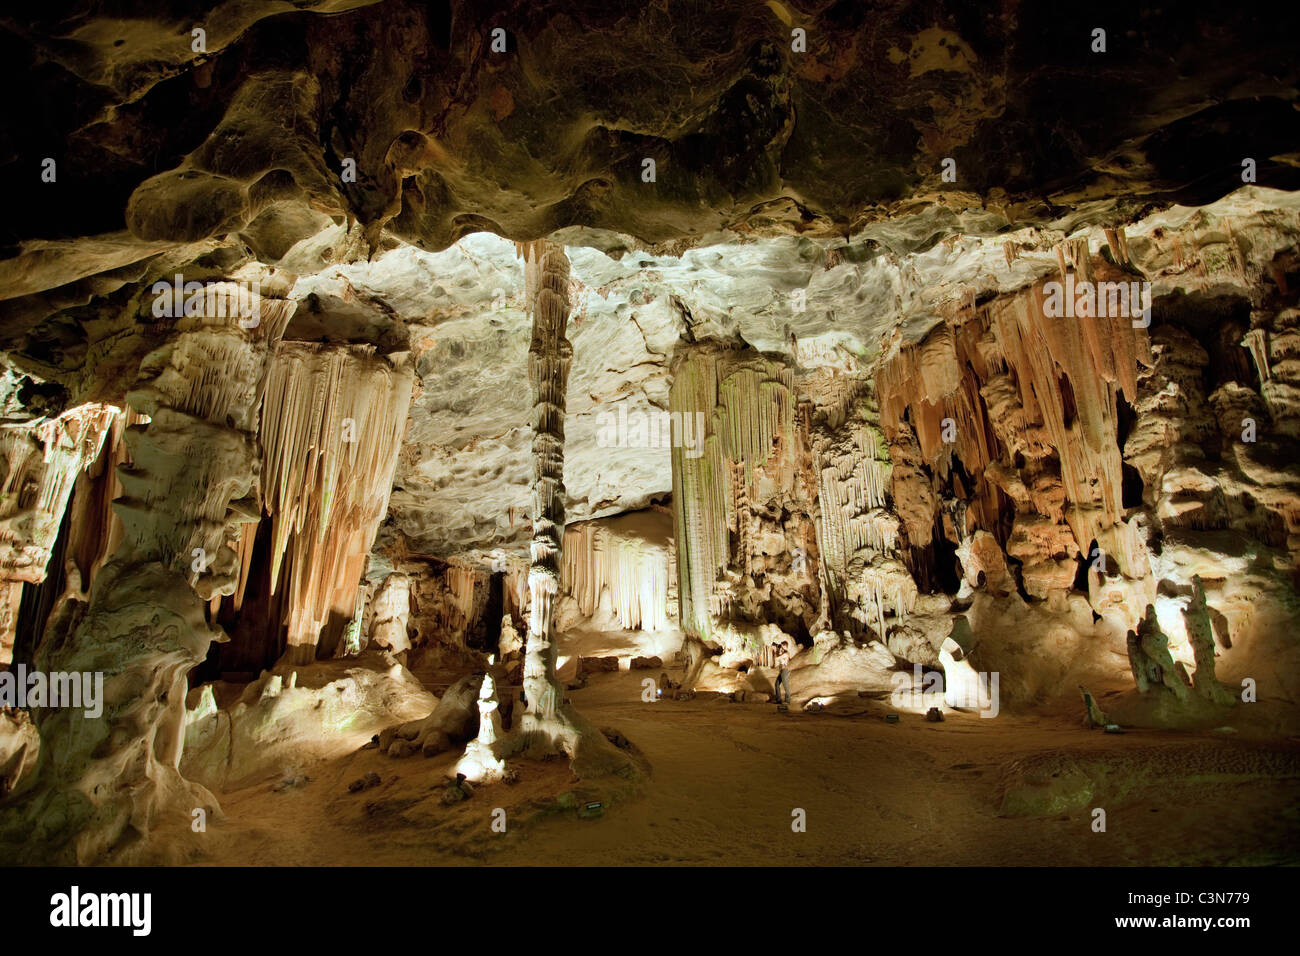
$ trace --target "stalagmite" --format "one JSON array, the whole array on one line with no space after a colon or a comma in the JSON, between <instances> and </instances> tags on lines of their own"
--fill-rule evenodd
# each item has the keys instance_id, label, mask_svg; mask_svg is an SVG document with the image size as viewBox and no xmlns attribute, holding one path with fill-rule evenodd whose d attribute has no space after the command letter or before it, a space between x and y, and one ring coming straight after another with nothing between
<instances>
[{"instance_id":1,"label":"stalagmite","mask_svg":"<svg viewBox=\"0 0 1300 956\"><path fill-rule=\"evenodd\" d=\"M499 659L503 665L523 651L524 639L519 635L509 614L505 614L502 619L498 645Z\"/></svg>"},{"instance_id":2,"label":"stalagmite","mask_svg":"<svg viewBox=\"0 0 1300 956\"><path fill-rule=\"evenodd\" d=\"M1110 718L1100 708L1093 694L1083 685L1078 685L1085 707L1085 725L1091 728L1106 727L1111 724Z\"/></svg>"},{"instance_id":3,"label":"stalagmite","mask_svg":"<svg viewBox=\"0 0 1300 956\"><path fill-rule=\"evenodd\" d=\"M988 702L985 698L988 692L988 687L981 688L980 676L966 658L960 644L950 636L943 641L938 653L938 658L944 673L944 701L947 706L955 708L970 708L979 709L985 706Z\"/></svg>"},{"instance_id":4,"label":"stalagmite","mask_svg":"<svg viewBox=\"0 0 1300 956\"><path fill-rule=\"evenodd\" d=\"M205 622L204 605L214 594L233 594L239 570L237 555L227 546L241 523L254 519L259 466L256 431L269 358L295 306L291 301L255 297L256 322L214 300L248 293L228 282L208 285L204 315L177 319L173 338L141 363L141 385L127 401L151 420L127 431L133 465L118 470L125 495L114 504L124 526L122 544L94 581L85 617L72 634L48 635L35 662L42 671L105 673L103 714L95 719L76 709L44 709L36 715L42 740L41 762L4 828L16 826L42 850L44 860L86 861L130 855L160 818L171 812L186 823L193 808L218 809L211 793L184 780L178 771L183 735L186 674L224 634Z\"/></svg>"},{"instance_id":5,"label":"stalagmite","mask_svg":"<svg viewBox=\"0 0 1300 956\"><path fill-rule=\"evenodd\" d=\"M378 589L372 602L373 617L370 638L371 642L396 654L411 647L407 632L410 609L410 583L406 574L394 573L387 576Z\"/></svg>"},{"instance_id":6,"label":"stalagmite","mask_svg":"<svg viewBox=\"0 0 1300 956\"><path fill-rule=\"evenodd\" d=\"M1196 669L1193 679L1193 686L1198 694L1216 703L1223 704L1233 704L1235 699L1231 692L1218 681L1215 671L1215 647L1212 622L1210 618L1203 584L1199 576L1194 575L1192 579L1193 592L1186 609L1182 611L1188 640L1193 650Z\"/></svg>"},{"instance_id":7,"label":"stalagmite","mask_svg":"<svg viewBox=\"0 0 1300 956\"><path fill-rule=\"evenodd\" d=\"M479 720L478 735L467 744L465 752L456 765L456 773L462 774L473 783L487 783L502 779L506 771L506 764L497 751L503 734L493 671L496 659L494 655L488 655L488 669L483 678L477 702Z\"/></svg>"},{"instance_id":8,"label":"stalagmite","mask_svg":"<svg viewBox=\"0 0 1300 956\"><path fill-rule=\"evenodd\" d=\"M528 361L528 374L532 397L533 453L531 565L528 576L530 599L522 682L526 708L521 720L518 746L532 757L562 752L569 756L578 776L595 776L612 772L633 773L632 764L566 702L556 674L556 653L553 629L553 608L559 585L566 506L564 482L564 419L568 376L573 351L565 332L569 310L569 261L561 246L540 241L519 247L526 263L526 294L533 322Z\"/></svg>"},{"instance_id":9,"label":"stalagmite","mask_svg":"<svg viewBox=\"0 0 1300 956\"><path fill-rule=\"evenodd\" d=\"M1168 648L1168 638L1160 628L1154 605L1148 604L1135 634L1136 647L1130 646L1130 660L1136 659L1135 677L1139 691L1145 692L1148 687L1165 687L1180 701L1187 699L1188 688L1179 676L1173 659Z\"/></svg>"}]
</instances>

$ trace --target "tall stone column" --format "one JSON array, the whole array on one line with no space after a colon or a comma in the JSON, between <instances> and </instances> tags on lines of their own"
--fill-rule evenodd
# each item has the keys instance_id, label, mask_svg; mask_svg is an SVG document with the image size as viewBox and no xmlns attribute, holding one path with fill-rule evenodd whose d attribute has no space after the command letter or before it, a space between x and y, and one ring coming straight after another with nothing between
<instances>
[{"instance_id":1,"label":"tall stone column","mask_svg":"<svg viewBox=\"0 0 1300 956\"><path fill-rule=\"evenodd\" d=\"M567 384L573 351L566 334L569 305L569 262L562 247L548 242L534 242L521 247L526 262L527 294L533 322L528 361L533 413L533 458L531 563L528 578L530 601L522 680L527 709L521 719L518 746L531 756L539 757L557 753L568 754L578 776L595 776L612 772L633 773L633 764L568 705L556 674L556 653L553 625L554 602L559 590L562 546L566 519L564 472L564 424Z\"/></svg>"},{"instance_id":2,"label":"tall stone column","mask_svg":"<svg viewBox=\"0 0 1300 956\"><path fill-rule=\"evenodd\" d=\"M528 360L528 371L532 397L533 457L531 562L528 577L530 597L529 620L522 679L527 709L520 723L525 747L531 754L561 750L571 755L576 742L574 729L563 716L564 698L555 670L556 655L553 630L553 606L558 590L566 512L563 477L564 455L564 422L568 376L572 359L572 346L567 338L569 262L563 248L541 241L525 246L527 293L533 324Z\"/></svg>"},{"instance_id":3,"label":"tall stone column","mask_svg":"<svg viewBox=\"0 0 1300 956\"><path fill-rule=\"evenodd\" d=\"M221 630L206 623L203 605L214 596L234 593L240 565L234 548L240 523L256 519L260 460L257 426L269 359L296 305L288 300L254 295L229 282L207 285L201 314L178 319L174 338L142 362L139 388L127 395L128 404L151 419L126 431L133 465L118 469L124 495L113 504L124 525L123 542L95 579L84 619L68 634L48 633L35 662L39 670L103 675L102 713L67 707L34 711L42 742L39 766L19 792L0 832L0 856L43 862L132 861L154 827L170 822L188 836L193 811L220 812L213 795L179 775L187 673L207 655L210 641L227 639Z\"/></svg>"}]
</instances>

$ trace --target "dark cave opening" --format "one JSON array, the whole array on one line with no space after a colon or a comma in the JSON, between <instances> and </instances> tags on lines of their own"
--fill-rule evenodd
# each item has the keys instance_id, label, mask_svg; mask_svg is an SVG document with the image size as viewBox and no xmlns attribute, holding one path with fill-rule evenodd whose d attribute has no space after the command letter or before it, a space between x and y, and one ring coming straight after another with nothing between
<instances>
[{"instance_id":1,"label":"dark cave opening","mask_svg":"<svg viewBox=\"0 0 1300 956\"><path fill-rule=\"evenodd\" d=\"M1143 504L1144 484L1138 469L1124 461L1121 465L1122 475L1122 506L1126 509L1139 507Z\"/></svg>"},{"instance_id":2,"label":"dark cave opening","mask_svg":"<svg viewBox=\"0 0 1300 956\"><path fill-rule=\"evenodd\" d=\"M1094 539L1085 550L1080 552L1077 562L1076 572L1073 582L1073 589L1087 595L1089 591L1089 578L1092 568L1092 563L1094 559L1094 553L1098 546L1097 541Z\"/></svg>"},{"instance_id":3,"label":"dark cave opening","mask_svg":"<svg viewBox=\"0 0 1300 956\"><path fill-rule=\"evenodd\" d=\"M1133 407L1126 399L1122 391L1116 391L1117 430L1117 442L1119 449L1123 452L1126 442L1137 419L1137 414Z\"/></svg>"},{"instance_id":4,"label":"dark cave opening","mask_svg":"<svg viewBox=\"0 0 1300 956\"><path fill-rule=\"evenodd\" d=\"M960 562L957 557L957 544L949 540L942 532L941 528L935 534L933 545L934 579L932 593L939 592L956 596L961 586Z\"/></svg>"},{"instance_id":5,"label":"dark cave opening","mask_svg":"<svg viewBox=\"0 0 1300 956\"><path fill-rule=\"evenodd\" d=\"M32 664L39 644L56 600L63 592L67 583L65 560L68 546L72 509L68 508L65 513L50 557L46 579L38 584L23 583L17 619L13 657L14 664Z\"/></svg>"},{"instance_id":6,"label":"dark cave opening","mask_svg":"<svg viewBox=\"0 0 1300 956\"><path fill-rule=\"evenodd\" d=\"M252 680L279 660L287 647L287 631L283 624L286 587L282 585L277 594L270 593L270 566L272 523L270 518L263 517L257 528L247 584L240 609L236 611L230 599L223 599L215 622L225 630L230 639L227 643L211 645L205 660L190 673L190 687L217 680Z\"/></svg>"},{"instance_id":7,"label":"dark cave opening","mask_svg":"<svg viewBox=\"0 0 1300 956\"><path fill-rule=\"evenodd\" d=\"M1073 388L1068 377L1063 371L1058 371L1058 381L1063 407L1063 423L1065 428L1070 429L1078 415L1076 400Z\"/></svg>"},{"instance_id":8,"label":"dark cave opening","mask_svg":"<svg viewBox=\"0 0 1300 956\"><path fill-rule=\"evenodd\" d=\"M467 644L474 648L491 652L498 646L501 637L502 621L505 605L504 596L505 572L493 572L488 579L488 591L483 613L481 629L472 629L467 636Z\"/></svg>"},{"instance_id":9,"label":"dark cave opening","mask_svg":"<svg viewBox=\"0 0 1300 956\"><path fill-rule=\"evenodd\" d=\"M1233 383L1254 389L1258 387L1258 376L1249 350L1241 344L1242 338L1251 327L1251 301L1242 295L1186 294L1180 290L1158 299L1159 325L1171 325L1181 327L1191 334L1205 351L1208 359L1203 372L1203 386L1206 396L1225 384Z\"/></svg>"}]
</instances>

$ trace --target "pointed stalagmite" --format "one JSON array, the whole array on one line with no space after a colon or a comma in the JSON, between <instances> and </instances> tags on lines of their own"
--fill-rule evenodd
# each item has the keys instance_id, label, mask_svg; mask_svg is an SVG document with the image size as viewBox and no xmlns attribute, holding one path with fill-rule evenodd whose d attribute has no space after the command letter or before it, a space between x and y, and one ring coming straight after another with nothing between
<instances>
[{"instance_id":1,"label":"pointed stalagmite","mask_svg":"<svg viewBox=\"0 0 1300 956\"><path fill-rule=\"evenodd\" d=\"M1136 632L1131 632L1130 659L1139 692L1145 692L1152 687L1164 687L1180 701L1187 700L1188 691L1178 674L1174 661L1168 649L1168 639L1159 626L1154 605L1148 604L1143 618L1138 624Z\"/></svg>"},{"instance_id":2,"label":"pointed stalagmite","mask_svg":"<svg viewBox=\"0 0 1300 956\"><path fill-rule=\"evenodd\" d=\"M1215 671L1215 649L1212 623L1206 601L1204 586L1199 576L1194 575L1192 579L1193 594L1186 609L1182 612L1186 627L1187 636L1193 650L1196 668L1193 678L1193 686L1197 693L1216 703L1231 704L1235 702L1233 694L1218 681Z\"/></svg>"},{"instance_id":3,"label":"pointed stalagmite","mask_svg":"<svg viewBox=\"0 0 1300 956\"><path fill-rule=\"evenodd\" d=\"M494 675L495 655L488 655L488 669L483 678L478 697L479 728L477 736L467 744L465 752L456 765L456 772L476 784L496 781L504 778L506 767L498 752L499 744L503 736L501 719Z\"/></svg>"}]
</instances>

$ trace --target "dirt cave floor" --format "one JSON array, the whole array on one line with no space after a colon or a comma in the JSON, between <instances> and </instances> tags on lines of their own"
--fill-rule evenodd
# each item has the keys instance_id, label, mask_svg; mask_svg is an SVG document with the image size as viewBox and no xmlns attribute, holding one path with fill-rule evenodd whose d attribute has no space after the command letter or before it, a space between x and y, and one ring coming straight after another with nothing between
<instances>
[{"instance_id":1,"label":"dirt cave floor","mask_svg":"<svg viewBox=\"0 0 1300 956\"><path fill-rule=\"evenodd\" d=\"M735 704L722 697L642 703L640 672L598 674L571 698L592 723L620 731L648 762L651 772L636 792L603 789L573 779L565 761L512 761L520 780L480 787L469 800L447 807L440 798L458 753L393 760L370 748L310 769L305 780L287 788L274 781L219 795L225 818L210 825L198 865L662 864L757 865L1189 865L1295 864L1300 856L1300 740L1258 742L1212 732L1131 731L1120 736L1082 727L1079 711L983 719L974 713L951 713L939 724L905 713L897 724L886 722L887 704L869 699L834 705L821 713L779 712L773 704ZM373 770L382 783L353 794L347 784ZM606 804L599 816L582 816L576 808L595 798ZM492 829L495 809L505 809L505 833ZM1094 832L1095 808L1106 810L1105 832ZM806 812L806 832L792 829L796 808Z\"/></svg>"}]
</instances>

